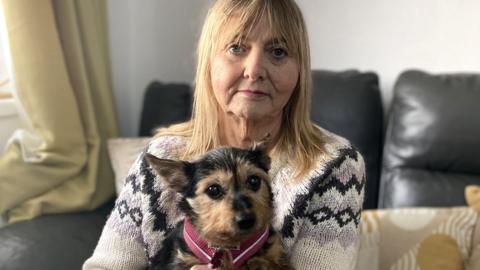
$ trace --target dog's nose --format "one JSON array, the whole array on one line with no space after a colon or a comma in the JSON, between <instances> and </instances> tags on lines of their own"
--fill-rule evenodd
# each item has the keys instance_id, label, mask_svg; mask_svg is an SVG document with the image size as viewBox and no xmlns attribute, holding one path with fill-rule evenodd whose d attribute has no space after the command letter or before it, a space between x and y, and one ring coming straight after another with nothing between
<instances>
[{"instance_id":1,"label":"dog's nose","mask_svg":"<svg viewBox=\"0 0 480 270\"><path fill-rule=\"evenodd\" d=\"M256 218L254 214L248 213L250 214L243 214L237 215L235 216L235 220L239 229L242 230L248 230L255 226Z\"/></svg>"},{"instance_id":2,"label":"dog's nose","mask_svg":"<svg viewBox=\"0 0 480 270\"><path fill-rule=\"evenodd\" d=\"M249 209L253 208L251 207L253 206L251 201L250 198L244 195L238 195L234 198L233 203L233 209L237 211L241 211Z\"/></svg>"}]
</instances>

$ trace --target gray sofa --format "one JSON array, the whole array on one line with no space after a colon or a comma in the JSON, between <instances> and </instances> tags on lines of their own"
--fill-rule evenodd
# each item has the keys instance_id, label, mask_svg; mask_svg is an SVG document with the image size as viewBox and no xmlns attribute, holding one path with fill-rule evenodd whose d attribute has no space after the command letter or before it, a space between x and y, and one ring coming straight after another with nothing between
<instances>
[{"instance_id":1,"label":"gray sofa","mask_svg":"<svg viewBox=\"0 0 480 270\"><path fill-rule=\"evenodd\" d=\"M401 74L396 83L383 153L382 174L380 186L379 207L384 208L391 208L413 206L441 206L464 205L464 187L469 184L480 184L480 74L469 74L431 75L424 72L411 70Z\"/></svg>"},{"instance_id":2,"label":"gray sofa","mask_svg":"<svg viewBox=\"0 0 480 270\"><path fill-rule=\"evenodd\" d=\"M364 208L416 206L439 206L464 205L463 189L466 184L480 183L480 130L480 75L457 74L449 75L432 75L419 71L409 71L402 74L397 82L388 121L384 121L377 75L370 72L364 73L352 70L343 72L313 71L314 93L312 99L312 119L323 127L351 140L365 157L367 169L366 194ZM114 204L113 199L95 211L47 216L5 227L0 229L0 269L79 269L86 258L92 253L106 219ZM145 95L139 136L148 136L154 127L184 120L190 116L191 96L190 86L179 84L165 84L154 82L148 86ZM384 123L388 123L384 137Z\"/></svg>"}]
</instances>

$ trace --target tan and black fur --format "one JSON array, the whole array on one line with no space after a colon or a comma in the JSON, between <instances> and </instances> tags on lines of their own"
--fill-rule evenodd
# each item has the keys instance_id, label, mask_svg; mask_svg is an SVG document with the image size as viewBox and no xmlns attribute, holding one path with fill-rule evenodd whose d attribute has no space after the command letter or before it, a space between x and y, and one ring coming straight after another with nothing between
<instances>
[{"instance_id":1,"label":"tan and black fur","mask_svg":"<svg viewBox=\"0 0 480 270\"><path fill-rule=\"evenodd\" d=\"M167 186L180 194L181 199L179 206L205 241L220 248L228 250L247 238L253 233L269 225L270 231L269 238L261 250L246 262L240 269L293 269L288 263L284 253L279 235L274 231L270 225L272 217L272 205L273 201L268 172L270 165L270 159L265 153L263 145L258 145L246 150L235 148L220 148L209 151L201 158L193 162L159 159L148 153L146 157L152 168L166 181ZM151 267L161 269L188 269L192 266L201 263L191 252L183 240L183 221L168 236L164 243L161 265ZM225 260L220 269L233 269L229 260Z\"/></svg>"}]
</instances>

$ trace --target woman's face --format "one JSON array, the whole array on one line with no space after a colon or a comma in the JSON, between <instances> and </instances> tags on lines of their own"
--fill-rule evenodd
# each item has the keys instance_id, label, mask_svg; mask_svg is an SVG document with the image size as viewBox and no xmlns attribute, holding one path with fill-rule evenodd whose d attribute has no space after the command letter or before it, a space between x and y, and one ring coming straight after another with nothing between
<instances>
[{"instance_id":1,"label":"woman's face","mask_svg":"<svg viewBox=\"0 0 480 270\"><path fill-rule=\"evenodd\" d=\"M211 58L211 75L214 94L222 112L226 114L230 114L249 120L258 120L275 119L282 116L282 112L297 84L299 76L299 67L296 60L290 53L283 42L270 34L264 21L253 29L248 37L243 39L242 43L234 42L220 46L220 50Z\"/></svg>"}]
</instances>

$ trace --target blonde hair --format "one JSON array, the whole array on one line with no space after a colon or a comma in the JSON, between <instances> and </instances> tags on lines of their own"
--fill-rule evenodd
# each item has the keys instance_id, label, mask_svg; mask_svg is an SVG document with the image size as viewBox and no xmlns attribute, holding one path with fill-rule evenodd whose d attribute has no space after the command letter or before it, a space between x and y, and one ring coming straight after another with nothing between
<instances>
[{"instance_id":1,"label":"blonde hair","mask_svg":"<svg viewBox=\"0 0 480 270\"><path fill-rule=\"evenodd\" d=\"M323 134L310 120L311 79L309 42L306 27L300 10L294 0L217 0L208 13L200 36L197 53L198 59L196 74L192 117L190 121L158 130L157 136L170 135L177 135L189 137L186 149L182 158L188 159L200 155L213 148L220 146L218 127L219 123L218 116L219 106L214 96L211 82L210 67L210 60L217 51L219 46L236 38L240 39L247 36L254 26L264 18L273 36L280 38L285 42L290 55L296 58L299 66L299 79L290 99L284 109L282 123L279 140L270 154L273 158L282 156L286 157L296 170L296 177L302 177L314 166L318 157L325 152L323 145L325 140ZM236 28L225 31L224 27L233 16L236 20Z\"/></svg>"}]
</instances>

